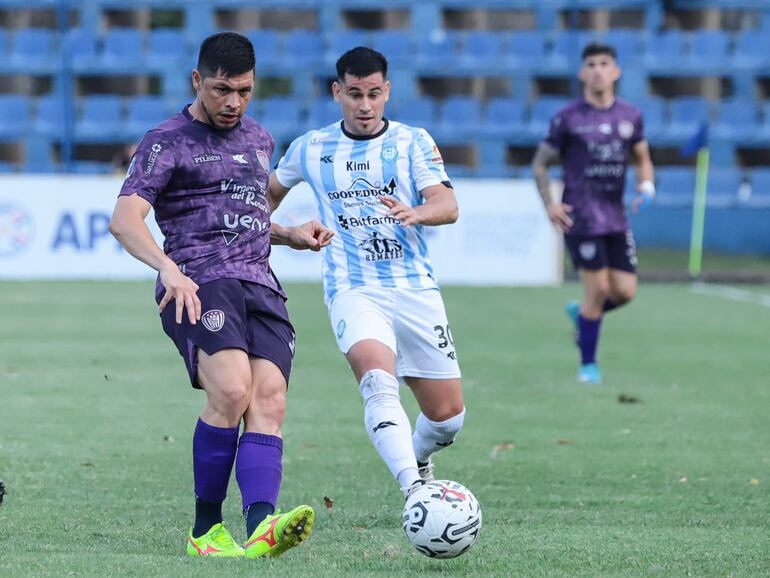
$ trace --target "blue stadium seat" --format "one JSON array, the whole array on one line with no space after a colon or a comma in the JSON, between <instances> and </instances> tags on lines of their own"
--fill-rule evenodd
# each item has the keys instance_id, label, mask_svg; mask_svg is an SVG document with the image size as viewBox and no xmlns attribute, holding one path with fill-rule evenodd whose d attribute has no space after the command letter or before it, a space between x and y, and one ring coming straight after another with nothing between
<instances>
[{"instance_id":1,"label":"blue stadium seat","mask_svg":"<svg viewBox=\"0 0 770 578\"><path fill-rule=\"evenodd\" d=\"M75 135L77 140L91 142L115 142L121 137L123 119L122 111L123 105L121 97L116 95L92 95L84 97L81 102L81 114L75 124Z\"/></svg>"},{"instance_id":2,"label":"blue stadium seat","mask_svg":"<svg viewBox=\"0 0 770 578\"><path fill-rule=\"evenodd\" d=\"M738 201L738 195L743 179L742 175L736 167L729 166L727 167L711 167L709 170L707 184L707 206L717 208L725 208L735 206Z\"/></svg>"},{"instance_id":3,"label":"blue stadium seat","mask_svg":"<svg viewBox=\"0 0 770 578\"><path fill-rule=\"evenodd\" d=\"M369 46L368 35L365 30L355 29L344 29L331 34L330 41L328 44L327 57L327 61L332 64L336 63L337 59L343 54L349 50L359 46Z\"/></svg>"},{"instance_id":4,"label":"blue stadium seat","mask_svg":"<svg viewBox=\"0 0 770 578\"><path fill-rule=\"evenodd\" d=\"M73 171L75 174L86 175L100 175L111 174L117 170L110 162L88 161L76 161L73 166Z\"/></svg>"},{"instance_id":5,"label":"blue stadium seat","mask_svg":"<svg viewBox=\"0 0 770 578\"><path fill-rule=\"evenodd\" d=\"M669 30L654 35L649 38L646 44L646 51L644 60L647 67L668 73L675 73L677 67L683 64L685 56L685 46L684 37L681 31L677 30Z\"/></svg>"},{"instance_id":6,"label":"blue stadium seat","mask_svg":"<svg viewBox=\"0 0 770 578\"><path fill-rule=\"evenodd\" d=\"M67 58L71 64L74 71L79 72L87 72L97 65L98 61L98 42L96 36L93 31L80 28L75 28L68 31L63 41L63 48L69 52Z\"/></svg>"},{"instance_id":7,"label":"blue stadium seat","mask_svg":"<svg viewBox=\"0 0 770 578\"><path fill-rule=\"evenodd\" d=\"M710 120L710 104L705 98L696 96L687 96L672 99L670 107L671 111L671 121L668 127L667 133L670 137L677 138L688 138L694 135L702 123Z\"/></svg>"},{"instance_id":8,"label":"blue stadium seat","mask_svg":"<svg viewBox=\"0 0 770 578\"><path fill-rule=\"evenodd\" d=\"M546 41L545 33L539 30L525 30L523 31L512 31L504 57L505 64L513 69L528 70L538 68L542 63L545 57Z\"/></svg>"},{"instance_id":9,"label":"blue stadium seat","mask_svg":"<svg viewBox=\"0 0 770 578\"><path fill-rule=\"evenodd\" d=\"M30 104L28 97L23 95L7 94L2 94L0 97L0 138L4 140L10 139L14 140L22 138L25 132L29 130L31 121Z\"/></svg>"},{"instance_id":10,"label":"blue stadium seat","mask_svg":"<svg viewBox=\"0 0 770 578\"><path fill-rule=\"evenodd\" d=\"M751 195L744 203L747 207L758 208L770 208L770 168L755 168L751 174Z\"/></svg>"},{"instance_id":11,"label":"blue stadium seat","mask_svg":"<svg viewBox=\"0 0 770 578\"><path fill-rule=\"evenodd\" d=\"M342 117L339 104L332 99L327 97L321 97L312 102L309 110L308 129L317 129L325 127L333 123L340 121Z\"/></svg>"},{"instance_id":12,"label":"blue stadium seat","mask_svg":"<svg viewBox=\"0 0 770 578\"><path fill-rule=\"evenodd\" d=\"M7 54L8 50L8 39L7 34L5 28L0 28L0 57L5 58Z\"/></svg>"},{"instance_id":13,"label":"blue stadium seat","mask_svg":"<svg viewBox=\"0 0 770 578\"><path fill-rule=\"evenodd\" d=\"M283 56L282 60L284 64L296 67L313 65L321 62L324 55L324 49L322 37L317 31L305 30L294 30L286 34L284 45Z\"/></svg>"},{"instance_id":14,"label":"blue stadium seat","mask_svg":"<svg viewBox=\"0 0 770 578\"><path fill-rule=\"evenodd\" d=\"M146 61L145 57L143 32L138 29L116 27L109 30L104 37L104 43L100 58L100 65L109 70L117 72L131 71L143 68Z\"/></svg>"},{"instance_id":15,"label":"blue stadium seat","mask_svg":"<svg viewBox=\"0 0 770 578\"><path fill-rule=\"evenodd\" d=\"M500 65L500 60L502 53L503 37L501 33L485 31L473 31L467 33L462 44L462 50L460 56L460 64L470 69L477 70L485 68L494 68Z\"/></svg>"},{"instance_id":16,"label":"blue stadium seat","mask_svg":"<svg viewBox=\"0 0 770 578\"><path fill-rule=\"evenodd\" d=\"M637 30L629 29L610 29L601 40L614 47L618 56L618 62L622 67L629 66L636 66L641 62L644 52L644 46L641 34Z\"/></svg>"},{"instance_id":17,"label":"blue stadium seat","mask_svg":"<svg viewBox=\"0 0 770 578\"><path fill-rule=\"evenodd\" d=\"M297 99L289 97L272 97L262 101L260 106L254 108L259 110L261 118L260 122L271 132L277 141L296 138L302 130L302 105ZM335 101L336 117L329 122L340 119L339 106ZM320 124L312 128L320 128Z\"/></svg>"},{"instance_id":18,"label":"blue stadium seat","mask_svg":"<svg viewBox=\"0 0 770 578\"><path fill-rule=\"evenodd\" d=\"M482 126L485 133L492 136L499 136L513 138L520 135L525 130L524 117L525 108L524 103L517 99L507 98L493 98L487 104L485 118Z\"/></svg>"},{"instance_id":19,"label":"blue stadium seat","mask_svg":"<svg viewBox=\"0 0 770 578\"><path fill-rule=\"evenodd\" d=\"M18 167L15 163L7 161L0 161L0 174L14 173L18 171Z\"/></svg>"},{"instance_id":20,"label":"blue stadium seat","mask_svg":"<svg viewBox=\"0 0 770 578\"><path fill-rule=\"evenodd\" d=\"M394 29L389 30L383 30L372 33L372 47L385 55L391 65L398 67L411 63L414 57L414 48L411 34L408 30Z\"/></svg>"},{"instance_id":21,"label":"blue stadium seat","mask_svg":"<svg viewBox=\"0 0 770 578\"><path fill-rule=\"evenodd\" d=\"M740 140L744 143L751 138L759 124L759 117L757 109L753 100L741 99L732 99L720 102L718 118L713 130L715 135L725 138Z\"/></svg>"},{"instance_id":22,"label":"blue stadium seat","mask_svg":"<svg viewBox=\"0 0 770 578\"><path fill-rule=\"evenodd\" d=\"M529 126L529 131L531 136L539 140L545 137L549 127L552 117L569 103L571 99L555 96L547 96L537 99L531 107L531 116Z\"/></svg>"},{"instance_id":23,"label":"blue stadium seat","mask_svg":"<svg viewBox=\"0 0 770 578\"><path fill-rule=\"evenodd\" d=\"M562 31L554 36L551 42L551 49L547 56L545 63L548 68L557 71L568 71L572 73L578 68L581 62L581 54L584 47L592 41L596 40L597 36L591 32Z\"/></svg>"},{"instance_id":24,"label":"blue stadium seat","mask_svg":"<svg viewBox=\"0 0 770 578\"><path fill-rule=\"evenodd\" d=\"M188 48L184 30L176 28L161 28L150 31L148 38L148 43L147 60L150 67L154 69L165 69L169 67L189 65L188 61L192 60L191 52Z\"/></svg>"},{"instance_id":25,"label":"blue stadium seat","mask_svg":"<svg viewBox=\"0 0 770 578\"><path fill-rule=\"evenodd\" d=\"M679 207L692 206L695 182L695 172L693 167L659 167L656 169L657 187L656 185L657 192L655 204L660 206Z\"/></svg>"},{"instance_id":26,"label":"blue stadium seat","mask_svg":"<svg viewBox=\"0 0 770 578\"><path fill-rule=\"evenodd\" d=\"M453 71L456 67L455 61L457 57L457 35L454 31L437 30L418 39L417 48L417 61L419 65L425 68L436 70L444 69Z\"/></svg>"},{"instance_id":27,"label":"blue stadium seat","mask_svg":"<svg viewBox=\"0 0 770 578\"><path fill-rule=\"evenodd\" d=\"M144 133L165 120L169 117L169 112L164 98L159 96L151 95L142 95L128 100L126 107L127 111L125 124L123 126L124 135L128 138L138 140Z\"/></svg>"},{"instance_id":28,"label":"blue stadium seat","mask_svg":"<svg viewBox=\"0 0 770 578\"><path fill-rule=\"evenodd\" d=\"M481 122L481 109L479 100L473 97L465 96L451 96L446 99L440 108L440 115L439 122L436 128L442 136L441 140L448 140L452 141L465 140L479 129Z\"/></svg>"},{"instance_id":29,"label":"blue stadium seat","mask_svg":"<svg viewBox=\"0 0 770 578\"><path fill-rule=\"evenodd\" d=\"M709 72L713 74L726 65L728 60L729 39L726 32L719 30L700 30L692 33L690 40L690 49L685 63L690 70Z\"/></svg>"},{"instance_id":30,"label":"blue stadium seat","mask_svg":"<svg viewBox=\"0 0 770 578\"><path fill-rule=\"evenodd\" d=\"M49 94L38 99L36 108L35 119L33 125L33 131L39 135L55 138L60 138L64 133L66 122L66 115L65 104L60 94Z\"/></svg>"},{"instance_id":31,"label":"blue stadium seat","mask_svg":"<svg viewBox=\"0 0 770 578\"><path fill-rule=\"evenodd\" d=\"M280 46L279 35L275 30L263 29L251 29L243 32L251 41L254 46L256 59L256 63L258 74L265 69L277 68L280 55Z\"/></svg>"},{"instance_id":32,"label":"blue stadium seat","mask_svg":"<svg viewBox=\"0 0 770 578\"><path fill-rule=\"evenodd\" d=\"M765 32L750 30L745 30L736 37L735 44L735 48L732 60L732 65L745 70L753 70L770 64L770 36Z\"/></svg>"},{"instance_id":33,"label":"blue stadium seat","mask_svg":"<svg viewBox=\"0 0 770 578\"><path fill-rule=\"evenodd\" d=\"M389 112L394 120L398 121L411 126L425 128L430 131L436 124L437 109L436 102L431 98L423 97L412 100L404 101L392 101L388 103Z\"/></svg>"},{"instance_id":34,"label":"blue stadium seat","mask_svg":"<svg viewBox=\"0 0 770 578\"><path fill-rule=\"evenodd\" d=\"M648 96L636 103L642 113L645 135L648 140L653 140L659 136L664 132L667 121L666 112L666 103L662 98L653 96Z\"/></svg>"},{"instance_id":35,"label":"blue stadium seat","mask_svg":"<svg viewBox=\"0 0 770 578\"><path fill-rule=\"evenodd\" d=\"M15 68L21 73L48 73L52 72L56 63L54 56L54 39L55 33L47 29L39 28L23 28L17 30L13 36L9 58L9 64Z\"/></svg>"}]
</instances>

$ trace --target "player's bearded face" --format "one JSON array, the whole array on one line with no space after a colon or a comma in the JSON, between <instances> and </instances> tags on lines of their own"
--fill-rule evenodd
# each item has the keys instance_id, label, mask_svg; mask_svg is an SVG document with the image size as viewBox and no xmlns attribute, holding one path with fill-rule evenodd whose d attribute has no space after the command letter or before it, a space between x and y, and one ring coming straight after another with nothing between
<instances>
[{"instance_id":1,"label":"player's bearded face","mask_svg":"<svg viewBox=\"0 0 770 578\"><path fill-rule=\"evenodd\" d=\"M340 103L346 130L354 134L364 136L374 134L382 128L385 104L389 100L390 82L384 79L382 73L378 72L365 77L358 77L346 74L342 82L335 81L332 88L335 100Z\"/></svg>"},{"instance_id":2,"label":"player's bearded face","mask_svg":"<svg viewBox=\"0 0 770 578\"><path fill-rule=\"evenodd\" d=\"M253 71L238 75L228 76L219 73L215 76L203 78L194 70L193 77L193 82L196 89L198 103L203 121L221 130L231 129L236 126L245 112L252 97L254 86L254 75Z\"/></svg>"},{"instance_id":3,"label":"player's bearded face","mask_svg":"<svg viewBox=\"0 0 770 578\"><path fill-rule=\"evenodd\" d=\"M615 83L620 76L620 70L612 56L600 54L601 55L590 56L585 59L580 71L580 79L591 92L604 92L613 89Z\"/></svg>"}]
</instances>

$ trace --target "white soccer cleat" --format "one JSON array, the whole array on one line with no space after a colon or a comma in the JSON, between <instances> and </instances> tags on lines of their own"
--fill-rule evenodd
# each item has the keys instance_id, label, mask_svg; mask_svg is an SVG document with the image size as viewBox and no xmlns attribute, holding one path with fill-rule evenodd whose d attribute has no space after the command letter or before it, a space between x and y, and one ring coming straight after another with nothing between
<instances>
[{"instance_id":1,"label":"white soccer cleat","mask_svg":"<svg viewBox=\"0 0 770 578\"><path fill-rule=\"evenodd\" d=\"M434 467L435 467L431 456L426 463L417 461L418 469L418 473L422 479L426 482L430 482L435 480Z\"/></svg>"}]
</instances>

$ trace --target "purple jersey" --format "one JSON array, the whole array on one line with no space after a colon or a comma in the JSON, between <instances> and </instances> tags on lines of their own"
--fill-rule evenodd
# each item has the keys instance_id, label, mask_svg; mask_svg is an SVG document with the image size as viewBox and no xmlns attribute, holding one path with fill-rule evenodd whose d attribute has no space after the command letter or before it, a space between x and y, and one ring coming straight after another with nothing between
<instances>
[{"instance_id":1,"label":"purple jersey","mask_svg":"<svg viewBox=\"0 0 770 578\"><path fill-rule=\"evenodd\" d=\"M562 162L564 177L564 191L562 201L573 207L572 217L575 222L568 234L601 235L623 231L628 228L623 202L626 169L630 159L633 146L644 139L642 118L639 110L630 104L618 99L607 109L597 109L581 98L558 112L552 119L545 142L559 151Z\"/></svg>"},{"instance_id":2,"label":"purple jersey","mask_svg":"<svg viewBox=\"0 0 770 578\"><path fill-rule=\"evenodd\" d=\"M252 119L244 116L237 127L229 131L222 131L194 119L186 108L146 134L138 146L119 195L137 194L153 206L157 223L165 238L163 250L181 269L199 285L216 279L231 278L255 282L283 293L269 266L270 242L270 215L266 194L274 142L270 133Z\"/></svg>"}]
</instances>

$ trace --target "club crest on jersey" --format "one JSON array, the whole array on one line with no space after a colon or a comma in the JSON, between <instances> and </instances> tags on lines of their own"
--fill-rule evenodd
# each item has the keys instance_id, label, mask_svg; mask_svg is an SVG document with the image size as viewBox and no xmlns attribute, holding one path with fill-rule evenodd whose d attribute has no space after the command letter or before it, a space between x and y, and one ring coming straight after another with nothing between
<instances>
[{"instance_id":1,"label":"club crest on jersey","mask_svg":"<svg viewBox=\"0 0 770 578\"><path fill-rule=\"evenodd\" d=\"M225 322L225 315L223 311L216 309L205 312L201 317L201 321L206 329L212 332L217 332L221 330Z\"/></svg>"},{"instance_id":2,"label":"club crest on jersey","mask_svg":"<svg viewBox=\"0 0 770 578\"><path fill-rule=\"evenodd\" d=\"M403 246L398 240L379 236L377 232L372 232L370 238L359 243L358 245L363 251L365 255L365 260L371 262L398 259L402 259L404 255Z\"/></svg>"},{"instance_id":3,"label":"club crest on jersey","mask_svg":"<svg viewBox=\"0 0 770 578\"><path fill-rule=\"evenodd\" d=\"M623 120L618 123L618 132L621 138L628 140L633 134L634 130L633 123L627 120Z\"/></svg>"},{"instance_id":4,"label":"club crest on jersey","mask_svg":"<svg viewBox=\"0 0 770 578\"><path fill-rule=\"evenodd\" d=\"M589 261L593 260L596 255L597 248L595 242L584 242L579 245L579 251L580 255L584 260Z\"/></svg>"},{"instance_id":5,"label":"club crest on jersey","mask_svg":"<svg viewBox=\"0 0 770 578\"><path fill-rule=\"evenodd\" d=\"M388 163L392 163L396 161L398 156L397 150L395 146L387 146L382 148L381 155L381 161Z\"/></svg>"},{"instance_id":6,"label":"club crest on jersey","mask_svg":"<svg viewBox=\"0 0 770 578\"><path fill-rule=\"evenodd\" d=\"M269 157L264 151L260 150L256 150L256 156L260 166L266 171L269 171L270 161Z\"/></svg>"},{"instance_id":7,"label":"club crest on jersey","mask_svg":"<svg viewBox=\"0 0 770 578\"><path fill-rule=\"evenodd\" d=\"M601 123L598 127L598 131L603 134L608 135L612 133L612 125L609 123Z\"/></svg>"}]
</instances>

